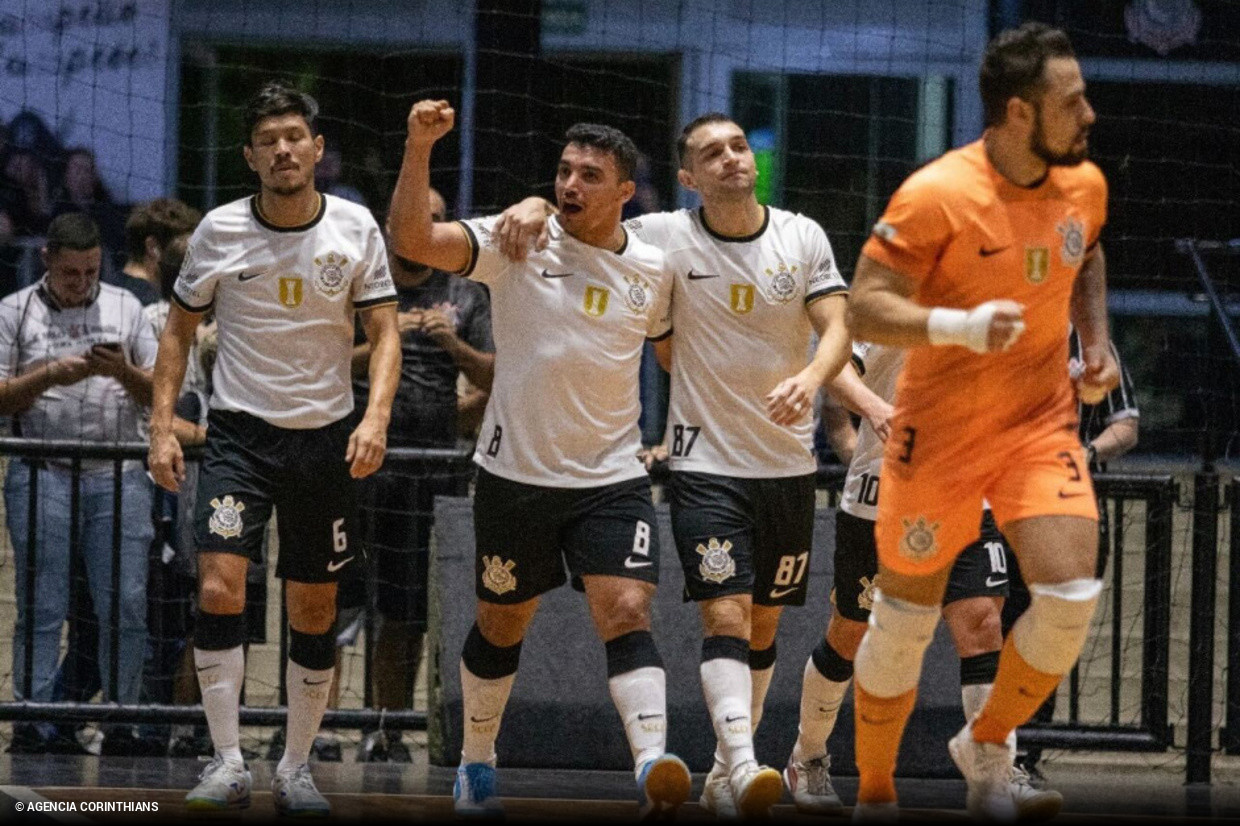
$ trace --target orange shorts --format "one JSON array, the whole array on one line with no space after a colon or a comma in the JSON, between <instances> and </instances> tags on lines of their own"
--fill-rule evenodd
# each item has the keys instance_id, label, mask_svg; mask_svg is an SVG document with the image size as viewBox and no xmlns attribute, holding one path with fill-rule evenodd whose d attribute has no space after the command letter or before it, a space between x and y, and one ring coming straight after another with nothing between
<instances>
[{"instance_id":1,"label":"orange shorts","mask_svg":"<svg viewBox=\"0 0 1240 826\"><path fill-rule=\"evenodd\" d=\"M1026 517L1056 515L1077 516L1098 520L1098 511L1085 453L1075 432L1063 429L1049 433L1009 432L981 443L971 434L937 433L938 438L909 448L897 429L888 442L884 458L876 530L879 560L886 568L908 575L929 575L950 566L965 547L977 539L983 499L988 499L998 526Z\"/></svg>"}]
</instances>

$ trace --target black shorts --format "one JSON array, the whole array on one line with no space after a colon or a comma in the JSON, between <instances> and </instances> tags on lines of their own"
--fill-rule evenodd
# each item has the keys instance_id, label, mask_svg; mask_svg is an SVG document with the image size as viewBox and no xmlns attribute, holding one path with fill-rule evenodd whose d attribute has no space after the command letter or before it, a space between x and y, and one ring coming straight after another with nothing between
<instances>
[{"instance_id":1,"label":"black shorts","mask_svg":"<svg viewBox=\"0 0 1240 826\"><path fill-rule=\"evenodd\" d=\"M528 601L567 582L566 567L578 588L580 577L590 575L620 576L657 584L659 573L659 546L657 525L648 477L592 488L554 488L513 482L479 468L474 501L476 552L476 592L479 600L502 605Z\"/></svg>"},{"instance_id":2,"label":"black shorts","mask_svg":"<svg viewBox=\"0 0 1240 826\"><path fill-rule=\"evenodd\" d=\"M860 622L868 621L872 605L874 582L878 568L874 523L841 510L836 513L836 540L834 560L834 585L830 598L844 618ZM978 596L1008 597L1008 545L987 510L982 519L979 539L968 546L958 557L950 573L943 604Z\"/></svg>"},{"instance_id":3,"label":"black shorts","mask_svg":"<svg viewBox=\"0 0 1240 826\"><path fill-rule=\"evenodd\" d=\"M279 557L275 575L288 580L311 583L338 582L347 566L363 564L364 552L357 520L356 484L344 459L355 419L352 415L320 428L300 430L279 428L246 413L214 410L209 413L207 438L193 523L197 552L228 552L252 558L257 555L274 505L278 513Z\"/></svg>"},{"instance_id":4,"label":"black shorts","mask_svg":"<svg viewBox=\"0 0 1240 826\"><path fill-rule=\"evenodd\" d=\"M752 594L754 602L761 605L801 605L805 603L814 523L815 475L773 478L739 478L692 472L672 472L668 488L673 533L685 576L685 599L698 601L736 594Z\"/></svg>"}]
</instances>

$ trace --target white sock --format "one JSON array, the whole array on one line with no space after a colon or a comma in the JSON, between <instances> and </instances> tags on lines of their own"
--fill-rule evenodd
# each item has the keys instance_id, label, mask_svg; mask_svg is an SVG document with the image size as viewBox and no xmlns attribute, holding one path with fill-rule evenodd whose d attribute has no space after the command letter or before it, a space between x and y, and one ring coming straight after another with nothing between
<instances>
[{"instance_id":1,"label":"white sock","mask_svg":"<svg viewBox=\"0 0 1240 826\"><path fill-rule=\"evenodd\" d=\"M657 758L666 752L666 676L662 667L646 666L611 677L608 682L611 697L624 725L635 767L635 776L646 761Z\"/></svg>"},{"instance_id":2,"label":"white sock","mask_svg":"<svg viewBox=\"0 0 1240 826\"><path fill-rule=\"evenodd\" d=\"M462 764L485 763L494 766L496 762L495 744L499 731L503 713L516 677L516 673L497 679L485 679L471 673L462 660L459 668L462 685L464 720L464 733L462 755Z\"/></svg>"},{"instance_id":3,"label":"white sock","mask_svg":"<svg viewBox=\"0 0 1240 826\"><path fill-rule=\"evenodd\" d=\"M226 760L239 763L244 762L239 745L239 715L240 695L245 676L245 662L243 646L228 649L211 651L194 648L194 660L202 696L202 701L215 751Z\"/></svg>"},{"instance_id":4,"label":"white sock","mask_svg":"<svg viewBox=\"0 0 1240 826\"><path fill-rule=\"evenodd\" d=\"M755 761L751 723L752 687L748 664L726 657L718 657L702 662L700 666L701 680L708 708L718 741L718 750L723 756L730 772L746 762Z\"/></svg>"},{"instance_id":5,"label":"white sock","mask_svg":"<svg viewBox=\"0 0 1240 826\"><path fill-rule=\"evenodd\" d=\"M798 738L793 753L794 760L803 762L827 755L826 742L835 727L839 710L852 679L841 682L831 681L820 672L811 656L807 661L803 675Z\"/></svg>"},{"instance_id":6,"label":"white sock","mask_svg":"<svg viewBox=\"0 0 1240 826\"><path fill-rule=\"evenodd\" d=\"M961 690L963 711L967 722L972 721L985 705L989 698L993 688L993 682L984 684L962 685ZM1016 733L1014 729L1008 736L1006 741L1014 751L1016 742Z\"/></svg>"},{"instance_id":7,"label":"white sock","mask_svg":"<svg viewBox=\"0 0 1240 826\"><path fill-rule=\"evenodd\" d=\"M308 762L314 739L318 732L327 703L335 667L319 670L309 669L289 659L286 672L286 685L288 697L288 716L285 751L277 767L277 772L295 768Z\"/></svg>"},{"instance_id":8,"label":"white sock","mask_svg":"<svg viewBox=\"0 0 1240 826\"><path fill-rule=\"evenodd\" d=\"M986 703L992 691L993 683L962 685L961 690L962 704L966 722L971 720L979 713Z\"/></svg>"},{"instance_id":9,"label":"white sock","mask_svg":"<svg viewBox=\"0 0 1240 826\"><path fill-rule=\"evenodd\" d=\"M751 730L755 735L763 715L765 698L768 692L774 671L774 665L768 668L760 670L751 670Z\"/></svg>"}]
</instances>

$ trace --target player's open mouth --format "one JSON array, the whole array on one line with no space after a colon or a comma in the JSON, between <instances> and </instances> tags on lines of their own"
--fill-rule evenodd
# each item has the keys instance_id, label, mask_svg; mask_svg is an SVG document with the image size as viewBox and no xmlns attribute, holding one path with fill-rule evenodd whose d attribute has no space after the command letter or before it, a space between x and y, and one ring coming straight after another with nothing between
<instances>
[{"instance_id":1,"label":"player's open mouth","mask_svg":"<svg viewBox=\"0 0 1240 826\"><path fill-rule=\"evenodd\" d=\"M581 205L573 203L566 203L562 205L561 210L565 215L574 215L579 213L584 209Z\"/></svg>"}]
</instances>

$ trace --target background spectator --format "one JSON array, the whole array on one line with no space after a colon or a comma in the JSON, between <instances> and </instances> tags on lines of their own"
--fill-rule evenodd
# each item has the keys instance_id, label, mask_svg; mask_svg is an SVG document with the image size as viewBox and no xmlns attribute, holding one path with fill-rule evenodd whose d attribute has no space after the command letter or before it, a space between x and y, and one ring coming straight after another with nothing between
<instances>
[{"instance_id":1,"label":"background spectator","mask_svg":"<svg viewBox=\"0 0 1240 826\"><path fill-rule=\"evenodd\" d=\"M157 320L156 337L160 334L167 316L166 310L171 294L171 282L163 283L161 272L161 261L170 243L180 239L181 245L179 256L175 250L168 259L170 264L183 259L185 242L202 217L200 212L177 199L161 198L135 206L124 224L124 247L126 260L115 283L133 292L145 307L163 301L164 310ZM195 365L196 361L191 355L190 364Z\"/></svg>"},{"instance_id":2,"label":"background spectator","mask_svg":"<svg viewBox=\"0 0 1240 826\"><path fill-rule=\"evenodd\" d=\"M114 277L107 277L120 267L125 248L125 207L115 202L99 176L93 151L83 147L76 147L66 151L58 183L53 194L52 217L76 211L91 216L99 228L105 255L104 275L107 283L115 283Z\"/></svg>"},{"instance_id":3,"label":"background spectator","mask_svg":"<svg viewBox=\"0 0 1240 826\"><path fill-rule=\"evenodd\" d=\"M99 283L101 252L98 227L84 214L67 214L51 222L43 258L48 271L40 282L0 300L0 413L14 415L14 432L22 437L108 442L140 439L144 407L149 404L156 341L136 299L126 291ZM67 615L70 557L77 551L84 563L101 631L99 669L103 686L109 685L111 643L113 486L111 461L84 461L79 479L79 547L70 548L72 475L67 462L11 461L5 484L6 516L14 550L18 615L13 649L15 697L51 700L62 626ZM151 484L139 461L123 463L121 519L119 655L116 692L105 691L105 698L125 703L137 702L146 635L147 552L152 535ZM44 750L53 747L51 726L34 724L15 731L13 750ZM35 578L34 616L25 611L27 570L32 564ZM39 488L34 525L30 524L31 476L37 472ZM33 673L26 674L27 627L33 641ZM33 532L35 557L28 557L28 541Z\"/></svg>"}]
</instances>

